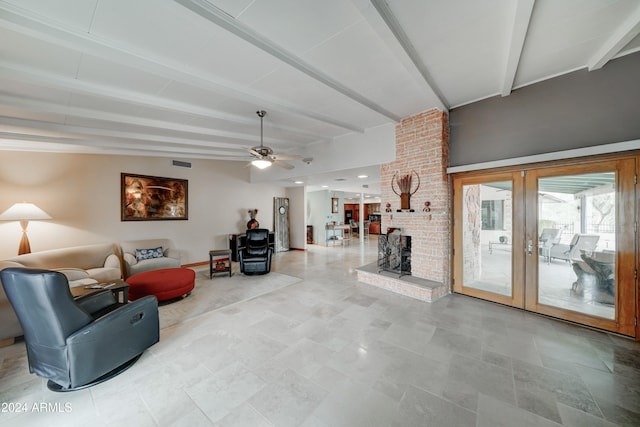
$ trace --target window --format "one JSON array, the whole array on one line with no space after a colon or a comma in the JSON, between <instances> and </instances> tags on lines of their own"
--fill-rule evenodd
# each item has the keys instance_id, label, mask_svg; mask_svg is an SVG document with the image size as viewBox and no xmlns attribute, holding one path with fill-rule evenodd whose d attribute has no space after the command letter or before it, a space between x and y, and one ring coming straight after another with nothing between
<instances>
[{"instance_id":1,"label":"window","mask_svg":"<svg viewBox=\"0 0 640 427\"><path fill-rule=\"evenodd\" d=\"M482 200L482 230L504 230L504 200Z\"/></svg>"}]
</instances>

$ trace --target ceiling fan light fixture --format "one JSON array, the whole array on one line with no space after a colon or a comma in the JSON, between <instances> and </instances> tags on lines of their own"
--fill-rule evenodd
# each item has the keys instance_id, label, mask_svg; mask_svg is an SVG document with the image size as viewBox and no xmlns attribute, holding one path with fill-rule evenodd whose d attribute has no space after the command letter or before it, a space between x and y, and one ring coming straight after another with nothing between
<instances>
[{"instance_id":1,"label":"ceiling fan light fixture","mask_svg":"<svg viewBox=\"0 0 640 427\"><path fill-rule=\"evenodd\" d=\"M260 169L264 169L270 166L271 166L272 162L268 160L262 159L256 159L252 161L251 160L251 164L256 167Z\"/></svg>"},{"instance_id":2,"label":"ceiling fan light fixture","mask_svg":"<svg viewBox=\"0 0 640 427\"><path fill-rule=\"evenodd\" d=\"M263 110L259 110L255 113L260 117L260 145L246 150L255 158L249 163L252 165L260 169L264 169L274 164L285 169L294 169L294 166L282 160L297 160L302 158L301 156L288 154L289 155L274 155L273 150L269 147L264 146L263 135L263 119L267 112Z\"/></svg>"}]
</instances>

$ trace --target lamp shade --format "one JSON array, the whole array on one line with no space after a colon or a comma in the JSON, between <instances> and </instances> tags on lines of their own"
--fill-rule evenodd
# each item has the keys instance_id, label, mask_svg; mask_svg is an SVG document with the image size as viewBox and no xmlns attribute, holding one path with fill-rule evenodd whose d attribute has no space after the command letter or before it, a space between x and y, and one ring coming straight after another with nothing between
<instances>
[{"instance_id":1,"label":"lamp shade","mask_svg":"<svg viewBox=\"0 0 640 427\"><path fill-rule=\"evenodd\" d=\"M0 215L0 220L9 221L18 221L41 220L45 220L52 219L47 213L32 203L16 203Z\"/></svg>"},{"instance_id":2,"label":"lamp shade","mask_svg":"<svg viewBox=\"0 0 640 427\"><path fill-rule=\"evenodd\" d=\"M271 166L272 162L268 160L260 159L256 159L251 162L252 165L255 166L260 169L264 169L270 166Z\"/></svg>"}]
</instances>

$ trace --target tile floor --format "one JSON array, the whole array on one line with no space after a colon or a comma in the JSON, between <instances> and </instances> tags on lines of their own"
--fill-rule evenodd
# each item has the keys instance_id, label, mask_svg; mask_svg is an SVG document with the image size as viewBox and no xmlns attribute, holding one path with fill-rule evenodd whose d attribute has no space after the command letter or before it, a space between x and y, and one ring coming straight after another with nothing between
<instances>
[{"instance_id":1,"label":"tile floor","mask_svg":"<svg viewBox=\"0 0 640 427\"><path fill-rule=\"evenodd\" d=\"M303 279L283 288L212 311L161 330L161 342L152 347L129 371L105 383L76 393L49 393L43 380L29 374L23 342L0 349L0 425L5 426L251 426L559 426L640 426L640 345L636 342L459 295L450 295L430 305L356 282L354 268L376 260L374 237L364 246L311 247L308 252L294 251L275 255L274 271ZM214 287L225 278L217 277L207 284Z\"/></svg>"}]
</instances>

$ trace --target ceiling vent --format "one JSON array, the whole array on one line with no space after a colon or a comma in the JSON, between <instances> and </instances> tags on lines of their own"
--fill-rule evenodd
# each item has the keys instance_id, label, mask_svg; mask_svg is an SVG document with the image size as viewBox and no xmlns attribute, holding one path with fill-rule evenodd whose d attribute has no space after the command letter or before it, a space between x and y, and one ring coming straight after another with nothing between
<instances>
[{"instance_id":1,"label":"ceiling vent","mask_svg":"<svg viewBox=\"0 0 640 427\"><path fill-rule=\"evenodd\" d=\"M172 166L188 168L191 168L192 166L193 165L189 162L187 162L176 160L172 160Z\"/></svg>"}]
</instances>

